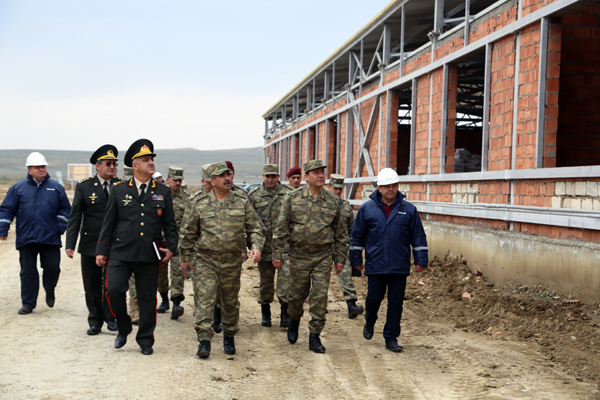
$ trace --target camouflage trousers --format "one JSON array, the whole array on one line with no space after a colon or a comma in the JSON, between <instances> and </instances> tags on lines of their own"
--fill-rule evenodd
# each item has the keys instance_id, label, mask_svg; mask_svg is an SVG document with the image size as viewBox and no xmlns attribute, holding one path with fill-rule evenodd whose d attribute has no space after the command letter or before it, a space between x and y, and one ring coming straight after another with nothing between
<instances>
[{"instance_id":1,"label":"camouflage trousers","mask_svg":"<svg viewBox=\"0 0 600 400\"><path fill-rule=\"evenodd\" d=\"M169 290L169 280L168 275L169 263L167 262L160 262L160 265L158 279L158 284L157 289L159 293L167 293Z\"/></svg>"},{"instance_id":2,"label":"camouflage trousers","mask_svg":"<svg viewBox=\"0 0 600 400\"><path fill-rule=\"evenodd\" d=\"M343 293L345 301L358 300L356 289L354 284L352 280L352 268L350 265L349 260L347 260L342 271L338 274L336 276L339 286Z\"/></svg>"},{"instance_id":3,"label":"camouflage trousers","mask_svg":"<svg viewBox=\"0 0 600 400\"><path fill-rule=\"evenodd\" d=\"M129 280L129 292L128 290L130 301L137 303L137 294L135 282L135 278L133 274L132 274Z\"/></svg>"},{"instance_id":4,"label":"camouflage trousers","mask_svg":"<svg viewBox=\"0 0 600 400\"><path fill-rule=\"evenodd\" d=\"M309 327L310 333L319 333L323 330L326 320L326 314L328 294L331 272L332 256L328 255L317 257L311 260L303 260L290 254L289 304L288 313L291 319L297 320L302 317L304 312L303 307L304 302L308 298L310 316Z\"/></svg>"},{"instance_id":5,"label":"camouflage trousers","mask_svg":"<svg viewBox=\"0 0 600 400\"><path fill-rule=\"evenodd\" d=\"M242 264L239 254L233 257L226 255L216 255L212 258L200 257L196 258L195 273L194 294L196 306L194 316L194 326L199 340L211 340L214 334L212 327L214 308L217 303L217 292L221 293L221 317L224 336L234 336L239 330L239 303L238 296L240 289L240 283Z\"/></svg>"},{"instance_id":6,"label":"camouflage trousers","mask_svg":"<svg viewBox=\"0 0 600 400\"><path fill-rule=\"evenodd\" d=\"M170 275L171 287L170 285L171 293L171 300L177 299L181 300L185 299L184 292L184 287L185 277L181 269L179 257L178 253L171 258L170 263Z\"/></svg>"},{"instance_id":7,"label":"camouflage trousers","mask_svg":"<svg viewBox=\"0 0 600 400\"><path fill-rule=\"evenodd\" d=\"M275 290L275 278L276 270L271 261L261 261L258 264L258 270L260 275L259 304L268 304L274 302ZM276 292L278 300L282 304L289 302L288 294L289 290L289 258L284 258L281 269L277 273L277 281Z\"/></svg>"}]
</instances>

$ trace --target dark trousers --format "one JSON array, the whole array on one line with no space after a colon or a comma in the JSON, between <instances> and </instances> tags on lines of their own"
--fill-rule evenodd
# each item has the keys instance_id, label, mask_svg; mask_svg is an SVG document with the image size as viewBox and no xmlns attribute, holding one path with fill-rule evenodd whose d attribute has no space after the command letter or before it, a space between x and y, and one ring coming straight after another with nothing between
<instances>
[{"instance_id":1,"label":"dark trousers","mask_svg":"<svg viewBox=\"0 0 600 400\"><path fill-rule=\"evenodd\" d=\"M105 288L106 266L102 267L97 267L95 257L88 256L81 254L81 265L83 282L85 294L85 301L89 312L88 317L88 322L89 326L96 326L100 328L106 322L115 320L111 313Z\"/></svg>"},{"instance_id":2,"label":"dark trousers","mask_svg":"<svg viewBox=\"0 0 600 400\"><path fill-rule=\"evenodd\" d=\"M107 278L107 287L111 311L116 318L119 334L127 334L132 328L131 319L127 312L127 306L126 295L129 288L129 279L133 273L135 277L135 282L139 307L139 327L136 338L137 343L141 345L154 345L154 337L153 333L156 325L156 307L157 303L156 296L159 268L159 262L152 263L130 262L115 260L110 260L108 265Z\"/></svg>"},{"instance_id":3,"label":"dark trousers","mask_svg":"<svg viewBox=\"0 0 600 400\"><path fill-rule=\"evenodd\" d=\"M365 306L366 310L365 315L366 323L370 325L374 325L378 318L378 312L387 290L388 296L388 308L386 321L383 332L384 339L387 341L399 337L401 330L400 323L402 315L403 305L407 276L399 274L384 274L380 275L368 275L368 291Z\"/></svg>"},{"instance_id":4,"label":"dark trousers","mask_svg":"<svg viewBox=\"0 0 600 400\"><path fill-rule=\"evenodd\" d=\"M54 292L56 286L60 275L60 246L35 243L30 243L19 248L21 272L20 270L22 305L28 306L32 308L36 307L39 290L39 274L37 268L37 257L40 256L40 264L43 271L42 279L42 283L46 293L50 293Z\"/></svg>"}]
</instances>

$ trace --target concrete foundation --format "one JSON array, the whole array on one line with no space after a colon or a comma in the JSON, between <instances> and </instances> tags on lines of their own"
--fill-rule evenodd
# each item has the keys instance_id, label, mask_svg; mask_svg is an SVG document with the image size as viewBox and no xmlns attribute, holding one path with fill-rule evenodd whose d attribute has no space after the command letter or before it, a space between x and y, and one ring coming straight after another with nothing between
<instances>
[{"instance_id":1,"label":"concrete foundation","mask_svg":"<svg viewBox=\"0 0 600 400\"><path fill-rule=\"evenodd\" d=\"M432 221L423 221L427 235L428 244L430 251L430 259L436 256L443 257L448 251L456 255L462 255L471 269L479 268L488 279L497 285L503 285L509 283L517 283L528 285L540 284L588 303L600 302L600 245L589 242L573 240L551 239L533 235Z\"/></svg>"}]
</instances>

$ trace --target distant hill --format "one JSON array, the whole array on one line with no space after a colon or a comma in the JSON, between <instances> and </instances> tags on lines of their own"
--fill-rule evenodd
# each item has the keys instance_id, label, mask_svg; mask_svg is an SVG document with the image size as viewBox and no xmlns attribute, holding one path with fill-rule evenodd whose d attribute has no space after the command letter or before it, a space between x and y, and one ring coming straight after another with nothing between
<instances>
[{"instance_id":1,"label":"distant hill","mask_svg":"<svg viewBox=\"0 0 600 400\"><path fill-rule=\"evenodd\" d=\"M185 179L189 186L199 186L201 177L201 165L218 161L228 160L233 163L236 171L235 182L239 184L244 183L257 183L262 181L263 148L259 147L225 150L215 150L203 151L190 148L161 150L155 149L156 156L155 161L157 171L162 173L166 177L169 166L177 166L183 168ZM13 182L26 178L25 159L34 150L8 150L0 149L0 182ZM56 177L56 171L61 171L63 177L67 178L67 164L88 164L92 151L39 150L45 157L49 163L48 170L51 176ZM119 162L118 172L121 177L124 164L122 159L126 149L119 153Z\"/></svg>"}]
</instances>

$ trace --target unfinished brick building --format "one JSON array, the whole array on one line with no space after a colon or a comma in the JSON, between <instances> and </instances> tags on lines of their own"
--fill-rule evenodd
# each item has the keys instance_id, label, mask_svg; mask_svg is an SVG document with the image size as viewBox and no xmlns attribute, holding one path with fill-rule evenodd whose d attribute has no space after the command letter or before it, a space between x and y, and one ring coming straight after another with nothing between
<instances>
[{"instance_id":1,"label":"unfinished brick building","mask_svg":"<svg viewBox=\"0 0 600 400\"><path fill-rule=\"evenodd\" d=\"M600 283L600 9L598 1L570 0L396 0L387 7L265 113L265 162L279 163L284 171L316 157L325 160L329 172L347 176L344 197L359 206L373 189L378 170L391 166L401 175L400 190L417 206L427 227L432 255L459 252L496 282L543 283L598 302Z\"/></svg>"}]
</instances>

